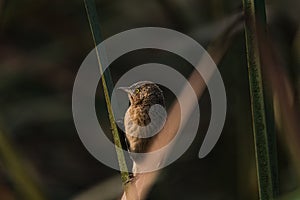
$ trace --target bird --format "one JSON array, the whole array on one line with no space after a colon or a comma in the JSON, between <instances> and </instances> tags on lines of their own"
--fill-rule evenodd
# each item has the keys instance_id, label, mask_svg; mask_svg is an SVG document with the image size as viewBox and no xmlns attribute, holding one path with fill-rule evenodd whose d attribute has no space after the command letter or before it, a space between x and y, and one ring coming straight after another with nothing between
<instances>
[{"instance_id":1,"label":"bird","mask_svg":"<svg viewBox=\"0 0 300 200\"><path fill-rule=\"evenodd\" d=\"M140 81L135 83L128 87L121 87L119 88L127 93L129 98L130 104L125 114L124 120L125 136L128 146L128 151L136 154L130 156L133 161L133 173L136 174L137 169L137 164L143 161L143 156L139 156L139 153L147 153L155 137L163 127L166 120L166 111L165 101L164 97L163 92L158 85L153 82L149 81Z\"/></svg>"}]
</instances>

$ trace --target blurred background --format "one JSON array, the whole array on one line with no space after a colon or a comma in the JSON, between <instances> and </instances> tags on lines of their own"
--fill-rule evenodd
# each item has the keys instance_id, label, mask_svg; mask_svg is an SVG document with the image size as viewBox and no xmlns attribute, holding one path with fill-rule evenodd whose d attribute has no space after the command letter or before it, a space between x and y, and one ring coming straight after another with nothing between
<instances>
[{"instance_id":1,"label":"blurred background","mask_svg":"<svg viewBox=\"0 0 300 200\"><path fill-rule=\"evenodd\" d=\"M72 89L76 74L83 60L94 47L83 0L66 1L0 0L0 179L0 200L29 199L51 199L60 200L118 199L122 196L121 180L118 172L100 163L89 154L79 139L73 122L71 105ZM226 88L228 111L224 129L218 143L210 154L203 159L198 159L198 152L207 129L210 117L210 97L206 90L200 100L201 120L198 134L192 145L182 157L171 165L163 169L149 195L149 199L197 199L226 200L238 199L249 200L258 199L258 191L251 117L247 62L244 29L240 28L233 39L223 58L218 64ZM151 26L165 27L179 31L193 38L206 48L217 38L236 15L242 12L242 0L216 0L205 1L187 0L96 0L97 7L103 40L122 31L138 27ZM272 45L276 50L290 84L290 91L294 102L299 108L300 80L300 2L296 0L266 0L267 20ZM279 116L273 122L274 132L277 136L278 186L279 196L289 199L300 199L296 162L289 152L289 141L281 136L287 134ZM157 62L172 66L187 77L192 71L192 66L183 59L170 53L157 50L138 50L122 56L109 66L114 83L127 71L137 65L150 62ZM95 100L100 123L109 132L109 123L101 84ZM174 101L174 95L164 88L168 107Z\"/></svg>"}]
</instances>

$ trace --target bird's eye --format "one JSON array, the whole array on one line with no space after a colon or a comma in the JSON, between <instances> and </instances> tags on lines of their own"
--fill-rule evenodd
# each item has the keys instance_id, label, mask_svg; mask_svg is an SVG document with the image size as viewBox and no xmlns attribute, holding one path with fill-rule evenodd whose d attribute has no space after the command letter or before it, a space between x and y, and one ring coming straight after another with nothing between
<instances>
[{"instance_id":1,"label":"bird's eye","mask_svg":"<svg viewBox=\"0 0 300 200\"><path fill-rule=\"evenodd\" d=\"M138 88L135 89L135 94L138 94L140 91L140 89Z\"/></svg>"}]
</instances>

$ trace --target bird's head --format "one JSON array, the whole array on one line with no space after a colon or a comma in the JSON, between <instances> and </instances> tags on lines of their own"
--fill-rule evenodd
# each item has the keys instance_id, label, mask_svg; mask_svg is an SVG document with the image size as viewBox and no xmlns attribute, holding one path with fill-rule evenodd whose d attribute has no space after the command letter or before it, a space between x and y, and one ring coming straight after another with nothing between
<instances>
[{"instance_id":1,"label":"bird's head","mask_svg":"<svg viewBox=\"0 0 300 200\"><path fill-rule=\"evenodd\" d=\"M136 106L141 105L148 105L150 106L155 104L159 104L163 106L164 106L164 99L162 90L154 83L150 81L140 81L136 83L135 83L128 87L121 87L119 88L127 93L131 104L132 105Z\"/></svg>"}]
</instances>

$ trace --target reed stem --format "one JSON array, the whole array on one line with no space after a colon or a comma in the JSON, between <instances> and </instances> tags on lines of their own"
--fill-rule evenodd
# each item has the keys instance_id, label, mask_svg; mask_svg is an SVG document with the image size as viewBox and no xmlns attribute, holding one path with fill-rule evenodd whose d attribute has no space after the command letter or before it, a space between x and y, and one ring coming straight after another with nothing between
<instances>
[{"instance_id":1,"label":"reed stem","mask_svg":"<svg viewBox=\"0 0 300 200\"><path fill-rule=\"evenodd\" d=\"M102 78L102 82L104 93L108 111L109 119L111 127L113 137L119 165L121 173L122 182L124 186L128 183L130 179L128 169L126 162L125 157L122 150L122 145L116 124L111 104L110 97L113 88L113 84L110 73L110 69L106 69L106 70L103 74ZM95 2L94 0L84 0L86 10L93 39L94 44L96 51L99 68L102 75L103 69L102 65L106 58L100 58L100 54L98 51L97 44L101 43L101 38L100 25L99 25Z\"/></svg>"},{"instance_id":2,"label":"reed stem","mask_svg":"<svg viewBox=\"0 0 300 200\"><path fill-rule=\"evenodd\" d=\"M252 117L252 123L254 138L255 149L257 170L258 182L259 198L262 200L268 200L274 198L274 188L273 171L271 166L269 136L268 137L267 128L265 106L262 77L261 72L261 68L259 47L257 35L257 16L262 17L265 15L261 12L264 12L264 1L247 0L243 0L244 9L245 15L245 27L246 45L247 53L248 69L250 92L251 105ZM260 13L261 14L257 14L256 10Z\"/></svg>"}]
</instances>

